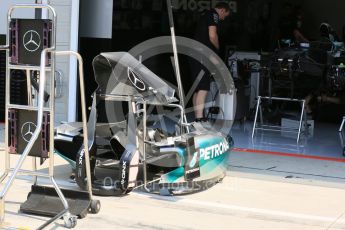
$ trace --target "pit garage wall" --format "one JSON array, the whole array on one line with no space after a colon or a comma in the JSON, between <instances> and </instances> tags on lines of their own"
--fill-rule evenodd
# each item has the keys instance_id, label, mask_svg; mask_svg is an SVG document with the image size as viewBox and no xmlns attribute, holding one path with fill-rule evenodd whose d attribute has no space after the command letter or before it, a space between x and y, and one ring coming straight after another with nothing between
<instances>
[{"instance_id":1,"label":"pit garage wall","mask_svg":"<svg viewBox=\"0 0 345 230\"><path fill-rule=\"evenodd\" d=\"M76 121L76 104L77 102L76 95L78 91L77 76L77 62L75 58L66 56L67 57L57 57L56 62L56 70L61 72L62 74L61 82L57 81L56 113L55 118L56 123L60 123L62 121ZM79 4L79 0L49 0L42 3L47 3L55 9L57 16L57 28L56 47L57 51L68 50L78 51ZM44 15L47 12L43 12Z\"/></svg>"}]
</instances>

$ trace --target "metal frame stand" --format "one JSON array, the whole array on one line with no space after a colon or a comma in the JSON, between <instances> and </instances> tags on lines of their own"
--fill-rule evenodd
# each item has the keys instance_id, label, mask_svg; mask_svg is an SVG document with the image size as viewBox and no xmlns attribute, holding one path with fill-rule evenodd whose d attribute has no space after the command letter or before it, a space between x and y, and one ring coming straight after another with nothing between
<instances>
[{"instance_id":1,"label":"metal frame stand","mask_svg":"<svg viewBox=\"0 0 345 230\"><path fill-rule=\"evenodd\" d=\"M130 109L129 112L128 117L134 117L137 122L139 117L143 117L139 121L141 122L140 127L142 127L143 133L140 137L136 131L135 138L128 136L131 143L136 146L137 149L139 149L139 146L142 146L142 152L140 157L143 168L143 184L137 186L132 189L143 187L146 192L151 192L151 189L147 186L161 179L159 178L154 180L148 181L147 176L147 165L146 144L153 144L147 138L147 112L149 103L141 97L133 96L109 95L103 94L99 97L107 101L127 101ZM176 108L180 110L180 118L179 123L180 133L178 134L182 135L185 133L189 133L189 125L191 124L186 123L186 118L184 114L184 109L181 105L177 104L165 104L165 106ZM134 120L131 122L134 124ZM128 125L128 131L130 129Z\"/></svg>"},{"instance_id":2,"label":"metal frame stand","mask_svg":"<svg viewBox=\"0 0 345 230\"><path fill-rule=\"evenodd\" d=\"M178 108L180 111L180 135L185 133L189 133L189 129L188 125L189 125L186 118L184 106L185 106L184 99L184 95L181 78L178 55L174 24L171 0L166 0L167 4L167 8L169 19L169 23L171 35L172 45L174 56L174 69L177 81L180 103L179 105L175 104L170 104L166 106ZM142 140L143 150L143 160L142 158L143 168L144 184L142 185L147 192L152 192L147 186L157 180L149 181L147 179L147 167L146 148L146 144L151 143L147 139L146 130L147 126L146 122L146 118L147 102L143 100L142 105L142 109L135 112L143 114L143 136Z\"/></svg>"},{"instance_id":3,"label":"metal frame stand","mask_svg":"<svg viewBox=\"0 0 345 230\"><path fill-rule=\"evenodd\" d=\"M307 119L304 109L305 111L305 100L303 99L284 98L276 97L268 97L258 96L254 121L252 132L252 139L254 138L255 132L256 130L273 131L296 133L297 133L297 143L299 142L302 129L303 118L304 118L305 124L304 130L307 132L308 130L307 123ZM301 112L299 122L299 126L298 131L292 130L282 130L280 126L264 125L263 122L263 117L261 103L262 99L267 100L285 101L292 102L297 102L301 103ZM260 113L260 119L261 127L257 127L257 123L258 113Z\"/></svg>"},{"instance_id":4,"label":"metal frame stand","mask_svg":"<svg viewBox=\"0 0 345 230\"><path fill-rule=\"evenodd\" d=\"M147 105L148 105L146 101L142 101L144 102L141 102L143 108L134 112L139 113L137 114L142 113L143 121L142 119L143 127L142 145L143 147L142 157L143 171L143 185L138 186L140 187L144 186L144 188L147 192L151 192L151 191L147 186L152 183L160 179L161 178L150 181L148 181L147 176L147 165L146 148L146 144L152 144L152 142L148 141L147 138ZM185 122L184 121L185 117L184 114L184 110L182 106L177 104L169 104L165 106L176 108L180 109L180 119L179 123L180 127L180 131L179 135L183 136L182 135L186 132L189 133L189 127L187 126L191 125Z\"/></svg>"},{"instance_id":5,"label":"metal frame stand","mask_svg":"<svg viewBox=\"0 0 345 230\"><path fill-rule=\"evenodd\" d=\"M339 130L339 136L342 148L342 155L345 156L345 148L344 141L343 130L345 122L345 117L344 115L340 126L338 132Z\"/></svg>"},{"instance_id":6,"label":"metal frame stand","mask_svg":"<svg viewBox=\"0 0 345 230\"><path fill-rule=\"evenodd\" d=\"M8 32L10 27L11 16L14 9L21 8L47 9L53 14L52 25L51 47L44 49L41 54L41 59L40 66L12 65L9 62L9 51L10 43L9 34L7 37L7 42L5 46L1 46L0 49L6 50L6 68L7 72L6 83L6 115L10 109L20 109L33 111L37 111L37 123L36 128L31 138L13 169L10 166L10 156L9 149L7 145L9 139L8 135L9 125L8 116L6 116L5 125L5 172L0 178L0 183L2 183L12 171L12 173L6 183L4 188L0 193L0 222L3 222L5 215L5 199L7 194L18 174L22 173L34 176L34 184L37 184L37 177L44 177L49 179L62 203L64 207L62 211L42 225L37 229L43 229L56 220L62 217L66 227L71 228L76 226L77 217L71 214L67 200L56 182L54 178L54 147L55 93L55 55L72 55L76 56L79 62L79 67L80 87L83 123L83 130L84 134L88 133L87 128L86 105L84 96L83 62L81 57L78 53L71 51L55 51L56 37L56 25L57 17L55 11L51 6L44 4L20 4L11 7L8 11ZM38 94L37 107L32 105L28 106L10 104L10 69L25 69L27 73L31 70L40 71L39 87ZM33 156L33 171L23 170L21 168L25 160L29 154L41 131L43 116L44 111L50 112L50 121L49 136L50 140L49 147L49 170L48 174L40 173L36 171L36 158ZM89 154L89 149L87 135L84 135L84 147L86 163L86 167L88 191L91 201L93 204L92 195ZM49 107L44 107L44 93L47 71L50 71L50 90ZM48 53L51 53L51 67L46 67L46 58ZM28 91L31 91L31 86L28 85Z\"/></svg>"},{"instance_id":7,"label":"metal frame stand","mask_svg":"<svg viewBox=\"0 0 345 230\"><path fill-rule=\"evenodd\" d=\"M340 126L338 131L341 132L342 132L345 122L345 116L343 116L342 122Z\"/></svg>"}]
</instances>

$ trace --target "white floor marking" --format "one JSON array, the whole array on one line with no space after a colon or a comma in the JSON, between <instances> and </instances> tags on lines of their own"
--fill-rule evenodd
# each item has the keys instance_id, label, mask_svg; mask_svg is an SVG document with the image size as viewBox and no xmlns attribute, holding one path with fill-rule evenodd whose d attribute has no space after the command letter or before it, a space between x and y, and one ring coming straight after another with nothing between
<instances>
[{"instance_id":1,"label":"white floor marking","mask_svg":"<svg viewBox=\"0 0 345 230\"><path fill-rule=\"evenodd\" d=\"M333 222L337 219L337 216L333 217L329 217L314 215L305 214L280 211L266 209L246 207L235 205L224 204L204 201L200 201L178 197L171 197L140 193L134 193L130 194L145 197L153 197L159 200L173 201L176 203L185 204L189 204L207 207L218 208L230 210L235 211L240 211L255 214L259 214L268 216L272 216L282 218L289 218L297 220L326 222L326 223ZM339 220L336 224L345 224L345 220Z\"/></svg>"}]
</instances>

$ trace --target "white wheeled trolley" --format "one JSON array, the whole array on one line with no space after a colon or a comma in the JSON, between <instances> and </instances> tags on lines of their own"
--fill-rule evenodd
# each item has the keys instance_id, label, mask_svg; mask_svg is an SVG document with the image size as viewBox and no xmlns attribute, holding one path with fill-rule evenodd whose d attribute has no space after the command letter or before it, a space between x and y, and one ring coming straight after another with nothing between
<instances>
[{"instance_id":1,"label":"white wheeled trolley","mask_svg":"<svg viewBox=\"0 0 345 230\"><path fill-rule=\"evenodd\" d=\"M92 194L89 158L89 148L85 100L84 96L83 61L80 55L73 51L56 51L56 27L57 17L55 11L51 6L44 4L17 4L8 9L8 30L6 46L0 46L0 50L6 50L6 77L5 154L5 172L0 178L0 183L5 182L4 187L0 192L0 223L4 221L5 211L5 198L19 173L34 176L34 184L26 202L21 205L20 211L26 213L53 217L37 229L42 229L58 219L63 218L66 227L71 228L76 227L77 217L84 218L88 212L97 213L100 209L100 202L93 199ZM87 191L77 191L65 189L60 189L54 177L54 136L55 102L55 58L55 57L65 55L74 56L78 59L83 128L83 145L80 151L84 152L86 160ZM27 105L12 104L10 98L11 74L13 70L23 70L26 74L28 99ZM49 11L52 19L18 19L12 18L12 12L19 8L34 9L44 9ZM48 174L38 172L36 166L36 158L49 160L49 167ZM22 165L29 155L33 160L33 170L22 170ZM42 186L38 185L37 177L49 178L53 187ZM12 169L10 162L11 154L19 154L20 157ZM32 99L33 94L38 95L34 103ZM46 75L49 79L46 86ZM32 72L36 75L34 80Z\"/></svg>"}]
</instances>

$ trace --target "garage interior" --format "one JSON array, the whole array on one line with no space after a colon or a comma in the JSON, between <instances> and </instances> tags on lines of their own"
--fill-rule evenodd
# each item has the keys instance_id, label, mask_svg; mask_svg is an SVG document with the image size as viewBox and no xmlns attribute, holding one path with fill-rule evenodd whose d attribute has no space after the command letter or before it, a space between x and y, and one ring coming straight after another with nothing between
<instances>
[{"instance_id":1,"label":"garage interior","mask_svg":"<svg viewBox=\"0 0 345 230\"><path fill-rule=\"evenodd\" d=\"M237 92L237 109L232 134L235 140L235 146L239 148L257 149L275 152L283 152L337 158L343 158L343 140L342 133L338 131L345 111L342 105L322 101L321 96L343 95L342 78L333 76L337 75L335 68L345 62L341 45L334 50L327 48L285 47L279 43L279 34L280 26L286 19L287 11L300 11L303 17L302 31L309 40L312 46L316 46L320 40L320 24L326 22L332 26L339 38L339 42L342 42L344 19L339 6L345 5L341 0L331 4L320 1L267 1L263 0L251 1L230 1L235 12L220 25L220 41L221 47L220 56L229 69L235 81ZM113 5L111 29L112 33L112 38L80 37L80 52L89 64L95 55L104 51L127 51L144 41L159 36L169 35L167 13L163 2L157 1L148 2L142 1L125 2L115 1ZM287 98L304 99L309 94L314 94L311 103L313 112L308 111L308 135L301 131L301 139L296 143L297 134L292 132L276 131L265 131L257 130L251 138L256 108L257 96L274 96ZM301 105L295 102L283 101L263 101L264 121L274 125L282 126L288 129L298 127ZM176 6L174 11L176 31L176 35L193 38L194 30L201 8L197 6L190 8L187 1L175 1ZM144 64L160 77L176 85L170 58L171 54L162 54L144 61ZM182 78L186 95L191 86L188 57L180 55ZM300 67L293 66L289 71L288 58L302 63ZM87 64L89 78L93 80L91 65ZM81 10L81 22L90 14ZM328 84L327 88L320 89L321 82ZM89 92L93 91L96 85L90 84ZM81 9L86 8L81 2ZM191 107L190 100L187 107ZM95 43L100 46L91 46Z\"/></svg>"}]
</instances>

